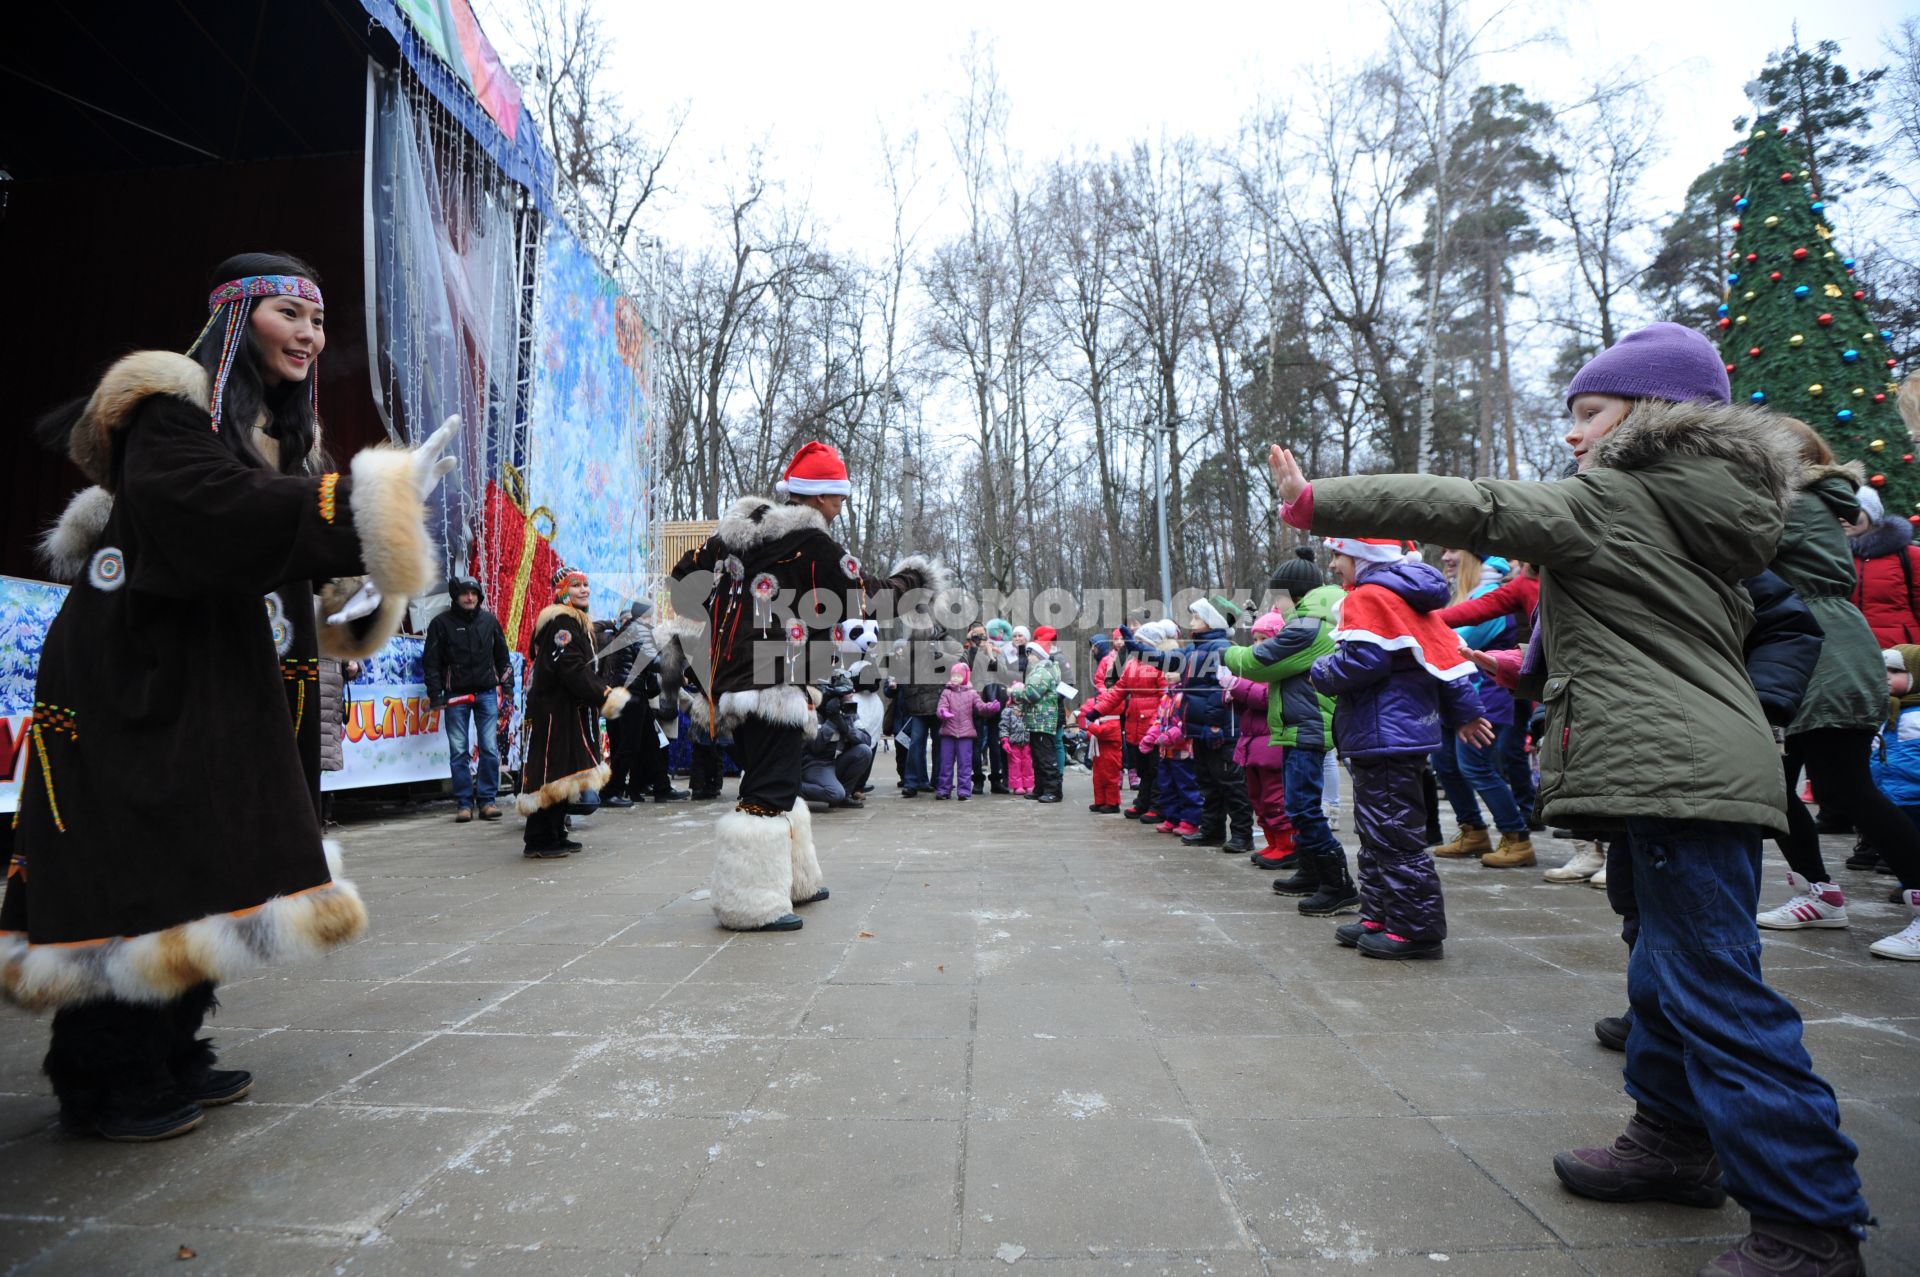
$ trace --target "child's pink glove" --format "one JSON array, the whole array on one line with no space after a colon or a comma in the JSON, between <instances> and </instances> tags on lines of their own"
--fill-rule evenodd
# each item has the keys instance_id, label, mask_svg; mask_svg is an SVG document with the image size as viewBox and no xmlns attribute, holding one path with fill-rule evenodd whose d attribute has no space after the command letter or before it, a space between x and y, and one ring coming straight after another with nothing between
<instances>
[{"instance_id":1,"label":"child's pink glove","mask_svg":"<svg viewBox=\"0 0 1920 1277\"><path fill-rule=\"evenodd\" d=\"M951 721L954 717L954 711L949 707L941 706L937 711L937 715L941 720Z\"/></svg>"}]
</instances>

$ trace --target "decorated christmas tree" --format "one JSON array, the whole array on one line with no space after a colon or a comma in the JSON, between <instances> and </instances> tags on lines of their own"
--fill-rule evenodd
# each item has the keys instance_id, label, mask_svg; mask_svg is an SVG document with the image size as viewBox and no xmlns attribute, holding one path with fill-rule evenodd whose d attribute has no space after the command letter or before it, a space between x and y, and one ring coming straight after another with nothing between
<instances>
[{"instance_id":1,"label":"decorated christmas tree","mask_svg":"<svg viewBox=\"0 0 1920 1277\"><path fill-rule=\"evenodd\" d=\"M1734 400L1756 402L1805 421L1827 439L1840 461L1859 460L1890 512L1920 517L1920 468L1913 439L1897 413L1889 344L1893 335L1872 323L1866 290L1854 280L1854 261L1837 248L1827 205L1809 184L1796 137L1775 118L1762 116L1743 150L1742 190L1732 196L1734 242L1726 278L1729 287L1719 311L1720 345L1732 382Z\"/></svg>"}]
</instances>

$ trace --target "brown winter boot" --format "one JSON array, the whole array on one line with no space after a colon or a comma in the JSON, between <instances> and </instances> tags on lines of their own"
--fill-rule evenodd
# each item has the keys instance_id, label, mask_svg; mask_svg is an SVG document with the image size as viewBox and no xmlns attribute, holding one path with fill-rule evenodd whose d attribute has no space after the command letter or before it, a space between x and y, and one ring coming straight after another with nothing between
<instances>
[{"instance_id":1,"label":"brown winter boot","mask_svg":"<svg viewBox=\"0 0 1920 1277\"><path fill-rule=\"evenodd\" d=\"M1516 833L1503 833L1498 848L1481 855L1482 866L1493 868L1504 868L1534 866L1536 857L1528 832Z\"/></svg>"},{"instance_id":2,"label":"brown winter boot","mask_svg":"<svg viewBox=\"0 0 1920 1277\"><path fill-rule=\"evenodd\" d=\"M1453 858L1484 855L1492 850L1487 828L1468 825L1461 825L1452 841L1433 848L1431 854L1437 858Z\"/></svg>"}]
</instances>

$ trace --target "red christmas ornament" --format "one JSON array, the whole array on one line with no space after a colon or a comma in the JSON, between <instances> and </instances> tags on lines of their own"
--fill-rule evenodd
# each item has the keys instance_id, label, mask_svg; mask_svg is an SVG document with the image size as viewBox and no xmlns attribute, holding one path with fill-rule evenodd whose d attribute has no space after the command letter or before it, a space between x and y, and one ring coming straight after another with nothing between
<instances>
[{"instance_id":1,"label":"red christmas ornament","mask_svg":"<svg viewBox=\"0 0 1920 1277\"><path fill-rule=\"evenodd\" d=\"M1757 253L1749 252L1744 259L1750 264L1757 262Z\"/></svg>"},{"instance_id":2,"label":"red christmas ornament","mask_svg":"<svg viewBox=\"0 0 1920 1277\"><path fill-rule=\"evenodd\" d=\"M1727 363L1725 369L1730 375L1736 371L1736 365L1732 363Z\"/></svg>"},{"instance_id":3,"label":"red christmas ornament","mask_svg":"<svg viewBox=\"0 0 1920 1277\"><path fill-rule=\"evenodd\" d=\"M1739 149L1738 154L1742 157L1746 157L1748 148L1743 147Z\"/></svg>"},{"instance_id":4,"label":"red christmas ornament","mask_svg":"<svg viewBox=\"0 0 1920 1277\"><path fill-rule=\"evenodd\" d=\"M1732 203L1736 206L1738 206L1739 202L1745 198L1744 193L1737 193L1733 198Z\"/></svg>"},{"instance_id":5,"label":"red christmas ornament","mask_svg":"<svg viewBox=\"0 0 1920 1277\"><path fill-rule=\"evenodd\" d=\"M1916 526L1920 526L1920 514L1909 515L1909 521Z\"/></svg>"},{"instance_id":6,"label":"red christmas ornament","mask_svg":"<svg viewBox=\"0 0 1920 1277\"><path fill-rule=\"evenodd\" d=\"M1750 357L1757 358L1761 356L1762 350L1760 347L1756 346L1749 350Z\"/></svg>"},{"instance_id":7,"label":"red christmas ornament","mask_svg":"<svg viewBox=\"0 0 1920 1277\"><path fill-rule=\"evenodd\" d=\"M1902 459L1903 463L1912 464L1914 454L1903 454Z\"/></svg>"},{"instance_id":8,"label":"red christmas ornament","mask_svg":"<svg viewBox=\"0 0 1920 1277\"><path fill-rule=\"evenodd\" d=\"M1876 488L1885 486L1886 480L1884 474L1875 474L1870 477L1869 482Z\"/></svg>"},{"instance_id":9,"label":"red christmas ornament","mask_svg":"<svg viewBox=\"0 0 1920 1277\"><path fill-rule=\"evenodd\" d=\"M1718 326L1723 330L1731 328L1732 324L1732 320L1727 317L1721 317L1718 322Z\"/></svg>"},{"instance_id":10,"label":"red christmas ornament","mask_svg":"<svg viewBox=\"0 0 1920 1277\"><path fill-rule=\"evenodd\" d=\"M1791 255L1795 261L1804 261L1808 255L1808 250L1803 247L1798 247L1793 250Z\"/></svg>"},{"instance_id":11,"label":"red christmas ornament","mask_svg":"<svg viewBox=\"0 0 1920 1277\"><path fill-rule=\"evenodd\" d=\"M1740 230L1742 226L1742 223L1738 218L1731 223L1731 229L1736 232Z\"/></svg>"},{"instance_id":12,"label":"red christmas ornament","mask_svg":"<svg viewBox=\"0 0 1920 1277\"><path fill-rule=\"evenodd\" d=\"M1781 272L1777 271L1772 271L1769 276L1770 281L1777 282L1781 280L1782 276Z\"/></svg>"},{"instance_id":13,"label":"red christmas ornament","mask_svg":"<svg viewBox=\"0 0 1920 1277\"><path fill-rule=\"evenodd\" d=\"M1833 322L1833 316L1829 313L1823 313L1818 316L1817 323L1822 326L1830 326Z\"/></svg>"},{"instance_id":14,"label":"red christmas ornament","mask_svg":"<svg viewBox=\"0 0 1920 1277\"><path fill-rule=\"evenodd\" d=\"M1853 299L1857 301L1862 301L1866 299L1866 294L1864 290L1855 290L1852 295Z\"/></svg>"},{"instance_id":15,"label":"red christmas ornament","mask_svg":"<svg viewBox=\"0 0 1920 1277\"><path fill-rule=\"evenodd\" d=\"M1779 181L1784 184L1790 184L1794 179L1794 174L1790 171L1781 173Z\"/></svg>"}]
</instances>

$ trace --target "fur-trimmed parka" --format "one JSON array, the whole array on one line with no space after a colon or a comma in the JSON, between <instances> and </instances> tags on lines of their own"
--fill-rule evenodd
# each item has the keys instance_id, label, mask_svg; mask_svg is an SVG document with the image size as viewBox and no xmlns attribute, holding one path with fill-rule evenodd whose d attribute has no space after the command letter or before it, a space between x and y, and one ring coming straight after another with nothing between
<instances>
[{"instance_id":1,"label":"fur-trimmed parka","mask_svg":"<svg viewBox=\"0 0 1920 1277\"><path fill-rule=\"evenodd\" d=\"M1885 720L1887 699L1886 677L1880 646L1863 614L1850 599L1856 584L1855 565L1842 523L1857 521L1861 512L1855 491L1864 483L1864 472L1857 462L1844 465L1809 465L1796 478L1796 494L1788 508L1786 525L1770 567L1804 601L1824 635L1817 665L1787 732L1791 735L1819 729L1874 730Z\"/></svg>"},{"instance_id":2,"label":"fur-trimmed parka","mask_svg":"<svg viewBox=\"0 0 1920 1277\"><path fill-rule=\"evenodd\" d=\"M1771 732L1744 666L1743 647L1754 611L1742 581L1767 567L1780 540L1800 470L1798 447L1766 409L1702 403L1674 404L1645 400L1589 450L1589 469L1556 483L1404 475L1322 479L1311 484L1311 529L1315 534L1408 537L1526 560L1542 568L1537 647L1529 650L1520 690L1547 706L1539 800L1552 824L1601 828L1628 816L1707 819L1786 828L1784 782Z\"/></svg>"},{"instance_id":3,"label":"fur-trimmed parka","mask_svg":"<svg viewBox=\"0 0 1920 1277\"><path fill-rule=\"evenodd\" d=\"M50 559L73 583L41 652L16 845L0 915L0 969L7 998L33 1010L104 998L164 1002L203 982L223 982L254 963L312 955L360 934L367 914L319 827L319 654L354 656L378 649L435 568L408 452L383 447L359 453L348 472L291 476L237 459L213 432L206 372L193 360L166 351L127 355L107 372L69 436L70 456L98 486L81 493L46 541ZM314 585L369 572L387 600L374 614L345 626L316 627Z\"/></svg>"},{"instance_id":4,"label":"fur-trimmed parka","mask_svg":"<svg viewBox=\"0 0 1920 1277\"><path fill-rule=\"evenodd\" d=\"M877 604L917 592L929 607L953 586L951 573L937 561L917 554L900 560L886 577L872 575L830 535L825 518L811 506L746 496L731 505L713 535L683 556L670 573L677 582L699 573L713 574L705 604L707 624L701 637L678 633L680 644L705 642L711 665L712 714L717 732L749 716L788 726L804 725L808 707L802 690L789 681L786 654L805 644L832 652L836 624L872 614ZM815 593L834 600L813 611L806 601ZM801 617L798 644L789 628L789 617ZM830 618L824 625L806 623L812 615ZM709 713L704 701L694 714Z\"/></svg>"},{"instance_id":5,"label":"fur-trimmed parka","mask_svg":"<svg viewBox=\"0 0 1920 1277\"><path fill-rule=\"evenodd\" d=\"M611 775L601 749L600 718L616 719L632 695L624 688L610 688L595 670L593 628L585 613L563 602L545 608L536 619L532 640L532 671L525 716L529 738L516 807L524 816L604 787Z\"/></svg>"}]
</instances>

